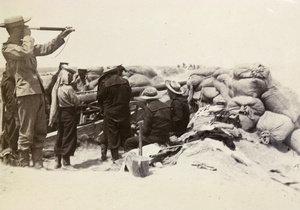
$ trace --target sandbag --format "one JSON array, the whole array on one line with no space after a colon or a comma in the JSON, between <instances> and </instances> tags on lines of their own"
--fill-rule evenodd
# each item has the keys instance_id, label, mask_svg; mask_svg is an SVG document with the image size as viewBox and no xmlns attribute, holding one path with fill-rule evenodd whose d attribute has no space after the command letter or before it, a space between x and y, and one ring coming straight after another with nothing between
<instances>
[{"instance_id":1,"label":"sandbag","mask_svg":"<svg viewBox=\"0 0 300 210\"><path fill-rule=\"evenodd\" d=\"M202 88L205 87L214 87L215 78L211 77L204 79L200 85Z\"/></svg>"},{"instance_id":2,"label":"sandbag","mask_svg":"<svg viewBox=\"0 0 300 210\"><path fill-rule=\"evenodd\" d=\"M216 79L213 83L213 84L216 89L222 96L226 101L227 103L231 98L230 94L231 95L229 87L225 84L224 83L217 80Z\"/></svg>"},{"instance_id":3,"label":"sandbag","mask_svg":"<svg viewBox=\"0 0 300 210\"><path fill-rule=\"evenodd\" d=\"M210 100L212 99L218 95L219 95L219 93L216 89L215 87L203 87L201 91L204 98L208 99L206 100Z\"/></svg>"},{"instance_id":4,"label":"sandbag","mask_svg":"<svg viewBox=\"0 0 300 210\"><path fill-rule=\"evenodd\" d=\"M233 77L234 79L253 78L259 78L263 79L267 78L270 72L270 70L261 64L257 63L252 63L254 64L244 64L236 66L233 70Z\"/></svg>"},{"instance_id":5,"label":"sandbag","mask_svg":"<svg viewBox=\"0 0 300 210\"><path fill-rule=\"evenodd\" d=\"M154 70L153 68L145 66L128 66L124 68L129 72L134 75L136 74L140 74L145 76L149 78L153 78L153 77L157 76L157 74Z\"/></svg>"},{"instance_id":6,"label":"sandbag","mask_svg":"<svg viewBox=\"0 0 300 210\"><path fill-rule=\"evenodd\" d=\"M187 86L189 91L188 92L188 102L191 102L193 99L196 100L197 96L195 96L195 93L199 92L200 93L201 87L200 84L202 83L203 79L203 77L199 75L190 75L187 81ZM200 94L199 94L198 93L199 97L198 99L200 98Z\"/></svg>"},{"instance_id":7,"label":"sandbag","mask_svg":"<svg viewBox=\"0 0 300 210\"><path fill-rule=\"evenodd\" d=\"M285 140L284 143L293 150L296 151L299 155L300 153L300 129L296 129L298 130L294 130L290 136L290 137Z\"/></svg>"},{"instance_id":8,"label":"sandbag","mask_svg":"<svg viewBox=\"0 0 300 210\"><path fill-rule=\"evenodd\" d=\"M285 140L289 134L293 131L294 127L292 120L288 117L284 115L275 113L274 112L266 111L260 118L257 124L257 133L261 139L265 136L270 137L270 141L279 141L281 142Z\"/></svg>"},{"instance_id":9,"label":"sandbag","mask_svg":"<svg viewBox=\"0 0 300 210\"><path fill-rule=\"evenodd\" d=\"M225 84L228 86L231 85L232 80L232 76L231 76L228 74L220 74L216 79L216 80Z\"/></svg>"},{"instance_id":10,"label":"sandbag","mask_svg":"<svg viewBox=\"0 0 300 210\"><path fill-rule=\"evenodd\" d=\"M219 67L206 67L204 68L199 69L195 70L192 70L192 74L199 75L206 77L208 76L212 76L215 71L221 68Z\"/></svg>"},{"instance_id":11,"label":"sandbag","mask_svg":"<svg viewBox=\"0 0 300 210\"><path fill-rule=\"evenodd\" d=\"M150 80L146 76L139 74L135 74L131 76L128 80L131 87L140 87L147 86L151 84Z\"/></svg>"},{"instance_id":12,"label":"sandbag","mask_svg":"<svg viewBox=\"0 0 300 210\"><path fill-rule=\"evenodd\" d=\"M298 100L298 96L296 94L292 94L291 91L286 90L282 88L276 87L274 87L262 94L261 99L263 102L267 110L280 114L282 114L288 116L294 122L296 122L300 116L300 104Z\"/></svg>"},{"instance_id":13,"label":"sandbag","mask_svg":"<svg viewBox=\"0 0 300 210\"><path fill-rule=\"evenodd\" d=\"M198 88L204 79L203 76L197 75L190 75L187 81L187 85L189 89L193 88L194 92L195 91L201 90L199 89Z\"/></svg>"},{"instance_id":14,"label":"sandbag","mask_svg":"<svg viewBox=\"0 0 300 210\"><path fill-rule=\"evenodd\" d=\"M161 77L160 76L156 76L151 79L151 83L154 87L155 86L159 85L164 84L165 80Z\"/></svg>"},{"instance_id":15,"label":"sandbag","mask_svg":"<svg viewBox=\"0 0 300 210\"><path fill-rule=\"evenodd\" d=\"M249 96L253 97L258 98L267 90L267 85L264 80L256 78L249 78L245 79L241 79L239 80L233 79L232 84L232 88L234 96Z\"/></svg>"},{"instance_id":16,"label":"sandbag","mask_svg":"<svg viewBox=\"0 0 300 210\"><path fill-rule=\"evenodd\" d=\"M249 118L249 116L242 114L238 114L240 122L240 125L242 129L248 132L251 132L255 130L257 123L259 120L260 116L254 115L253 118Z\"/></svg>"},{"instance_id":17,"label":"sandbag","mask_svg":"<svg viewBox=\"0 0 300 210\"><path fill-rule=\"evenodd\" d=\"M233 98L229 101L229 102L227 106L227 110L231 112L241 112L247 111L244 109L248 108L248 112L252 112L248 114L261 116L264 114L265 110L264 104L262 102L259 98L256 98L248 96L238 96ZM242 107L242 111L241 109Z\"/></svg>"},{"instance_id":18,"label":"sandbag","mask_svg":"<svg viewBox=\"0 0 300 210\"><path fill-rule=\"evenodd\" d=\"M300 116L295 123L295 129L299 129L300 127Z\"/></svg>"},{"instance_id":19,"label":"sandbag","mask_svg":"<svg viewBox=\"0 0 300 210\"><path fill-rule=\"evenodd\" d=\"M246 131L251 131L255 128L257 123L260 118L260 116L264 114L265 110L264 106L260 99L251 97L249 96L239 96L231 99L228 103L226 108L230 113L234 113L239 115L240 122L241 126L242 129Z\"/></svg>"},{"instance_id":20,"label":"sandbag","mask_svg":"<svg viewBox=\"0 0 300 210\"><path fill-rule=\"evenodd\" d=\"M225 105L227 102L225 98L220 94L215 97L213 99L212 103L215 105Z\"/></svg>"},{"instance_id":21,"label":"sandbag","mask_svg":"<svg viewBox=\"0 0 300 210\"><path fill-rule=\"evenodd\" d=\"M233 71L232 73L232 69L224 69L222 68L217 70L211 75L216 78L220 75L226 74L230 76L231 74L232 76Z\"/></svg>"}]
</instances>

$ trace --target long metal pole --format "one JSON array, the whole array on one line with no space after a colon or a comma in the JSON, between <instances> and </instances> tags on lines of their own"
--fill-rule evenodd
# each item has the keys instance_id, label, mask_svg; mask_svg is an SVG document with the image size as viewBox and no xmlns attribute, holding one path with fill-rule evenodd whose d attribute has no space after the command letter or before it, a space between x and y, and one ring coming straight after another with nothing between
<instances>
[{"instance_id":1,"label":"long metal pole","mask_svg":"<svg viewBox=\"0 0 300 210\"><path fill-rule=\"evenodd\" d=\"M29 29L34 30L40 30L55 31L63 31L67 28L65 27L29 27ZM74 31L76 30L72 28L72 31Z\"/></svg>"}]
</instances>

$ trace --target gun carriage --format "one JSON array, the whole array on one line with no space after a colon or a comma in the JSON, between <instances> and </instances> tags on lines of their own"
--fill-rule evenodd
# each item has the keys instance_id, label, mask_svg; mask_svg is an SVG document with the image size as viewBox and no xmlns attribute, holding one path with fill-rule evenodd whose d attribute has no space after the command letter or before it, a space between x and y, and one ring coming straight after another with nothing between
<instances>
[{"instance_id":1,"label":"gun carriage","mask_svg":"<svg viewBox=\"0 0 300 210\"><path fill-rule=\"evenodd\" d=\"M96 89L91 91L86 91L77 93L80 100L84 101L84 105L79 108L79 112L80 118L77 128L77 134L79 138L88 138L92 139L97 142L102 134L102 126L103 118L101 114L101 108L97 101L97 93ZM138 96L146 87L133 87L132 90L130 105L131 114L130 117L131 131L131 135L134 136L138 135L139 129L138 122L143 119L144 110L146 105L144 101L139 100ZM54 144L57 132L53 131L54 132L49 132L46 138L44 149L53 149ZM154 86L158 91L163 91L167 89L164 83L160 85ZM181 85L183 85L187 82L180 82Z\"/></svg>"}]
</instances>

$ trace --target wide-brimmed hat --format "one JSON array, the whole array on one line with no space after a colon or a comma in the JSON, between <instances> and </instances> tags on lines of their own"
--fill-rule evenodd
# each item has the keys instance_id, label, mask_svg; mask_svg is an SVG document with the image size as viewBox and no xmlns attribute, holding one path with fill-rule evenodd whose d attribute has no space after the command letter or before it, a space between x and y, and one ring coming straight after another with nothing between
<instances>
[{"instance_id":1,"label":"wide-brimmed hat","mask_svg":"<svg viewBox=\"0 0 300 210\"><path fill-rule=\"evenodd\" d=\"M104 69L103 74L106 74L118 71L118 70L122 70L122 71L126 69L121 65L117 65L119 66L110 66Z\"/></svg>"},{"instance_id":2,"label":"wide-brimmed hat","mask_svg":"<svg viewBox=\"0 0 300 210\"><path fill-rule=\"evenodd\" d=\"M4 22L2 23L0 23L0 27L10 28L11 27L15 27L21 25L25 25L23 24L31 20L31 18L30 17L24 18L21 16L14 16L9 18L4 19Z\"/></svg>"},{"instance_id":3,"label":"wide-brimmed hat","mask_svg":"<svg viewBox=\"0 0 300 210\"><path fill-rule=\"evenodd\" d=\"M152 87L146 87L142 92L140 95L140 98L146 100L153 99L157 99L161 98L161 96L158 92L156 88Z\"/></svg>"},{"instance_id":4,"label":"wide-brimmed hat","mask_svg":"<svg viewBox=\"0 0 300 210\"><path fill-rule=\"evenodd\" d=\"M182 89L181 91L181 86L178 82L174 81L166 80L165 83L167 88L171 91L176 94L178 94L182 95L183 93Z\"/></svg>"}]
</instances>

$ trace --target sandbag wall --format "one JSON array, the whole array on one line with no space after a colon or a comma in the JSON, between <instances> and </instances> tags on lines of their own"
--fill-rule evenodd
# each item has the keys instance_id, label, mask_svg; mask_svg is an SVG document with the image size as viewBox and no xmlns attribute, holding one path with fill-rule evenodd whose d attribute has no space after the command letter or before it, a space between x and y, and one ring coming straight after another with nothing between
<instances>
[{"instance_id":1,"label":"sandbag wall","mask_svg":"<svg viewBox=\"0 0 300 210\"><path fill-rule=\"evenodd\" d=\"M279 83L273 82L270 70L261 64L253 63L255 64L239 65L232 69L212 68L199 70L191 72L187 85L189 89L189 103L193 100L197 100L199 106L204 106L208 104L223 104L226 110L232 113L239 115L240 123L243 130L251 132L256 131L260 137L267 137L272 141L284 142L291 148L300 153L300 139L295 136L300 128L300 105L297 94L293 93L290 89L282 87Z\"/></svg>"}]
</instances>

